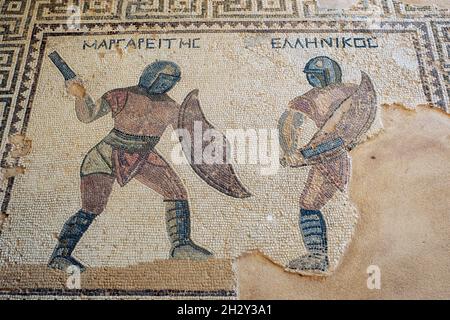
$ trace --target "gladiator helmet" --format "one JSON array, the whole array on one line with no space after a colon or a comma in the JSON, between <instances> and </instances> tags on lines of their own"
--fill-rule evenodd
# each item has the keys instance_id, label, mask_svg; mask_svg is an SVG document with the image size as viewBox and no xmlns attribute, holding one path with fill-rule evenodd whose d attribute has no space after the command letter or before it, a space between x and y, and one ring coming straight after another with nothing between
<instances>
[{"instance_id":1,"label":"gladiator helmet","mask_svg":"<svg viewBox=\"0 0 450 320\"><path fill-rule=\"evenodd\" d=\"M328 57L324 56L318 56L308 61L305 67L304 71L306 74L308 82L314 87L318 88L322 88L332 84L338 83L342 83L342 72L340 67L338 63L332 59Z\"/></svg>"},{"instance_id":2,"label":"gladiator helmet","mask_svg":"<svg viewBox=\"0 0 450 320\"><path fill-rule=\"evenodd\" d=\"M181 71L178 65L174 63L169 61L157 60L146 67L143 72L139 80L139 86L145 89L147 93L152 95L161 94L168 92L180 79L181 75Z\"/></svg>"}]
</instances>

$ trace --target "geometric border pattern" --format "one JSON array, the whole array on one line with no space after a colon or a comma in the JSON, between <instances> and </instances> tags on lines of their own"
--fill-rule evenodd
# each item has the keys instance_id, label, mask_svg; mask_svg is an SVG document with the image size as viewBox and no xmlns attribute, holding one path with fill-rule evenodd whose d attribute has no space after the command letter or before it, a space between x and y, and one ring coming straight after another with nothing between
<instances>
[{"instance_id":1,"label":"geometric border pattern","mask_svg":"<svg viewBox=\"0 0 450 320\"><path fill-rule=\"evenodd\" d=\"M232 32L268 32L275 31L308 33L312 32L409 33L413 40L418 62L423 91L430 105L450 114L450 10L427 6L406 5L397 0L361 0L352 8L345 10L319 8L315 0L112 0L108 1L86 0L0 0L0 167L20 166L23 159L10 157L11 146L7 141L7 137L16 133L25 134L32 109L34 95L47 38L62 35L70 31L73 36L87 34L102 34L105 27L123 34L144 31L155 33L164 32ZM7 215L7 209L14 184L14 176L0 183L0 213ZM79 29L68 31L67 20L77 18Z\"/></svg>"},{"instance_id":2,"label":"geometric border pattern","mask_svg":"<svg viewBox=\"0 0 450 320\"><path fill-rule=\"evenodd\" d=\"M450 97L450 21L436 21L431 23L431 27L436 44L440 68L442 75L446 88L445 88L447 97ZM449 111L448 108L443 110Z\"/></svg>"},{"instance_id":3,"label":"geometric border pattern","mask_svg":"<svg viewBox=\"0 0 450 320\"><path fill-rule=\"evenodd\" d=\"M44 288L35 288L37 289L15 290L0 290L0 297L5 296L28 297L32 296L37 297L46 297L50 296L59 297L78 297L82 296L89 297L114 297L118 298L125 297L174 297L187 298L191 297L208 299L217 297L223 299L235 299L237 295L236 291L230 290L220 290L208 291L192 290L188 291L184 290L154 290L148 289L134 290L112 289L66 289Z\"/></svg>"}]
</instances>

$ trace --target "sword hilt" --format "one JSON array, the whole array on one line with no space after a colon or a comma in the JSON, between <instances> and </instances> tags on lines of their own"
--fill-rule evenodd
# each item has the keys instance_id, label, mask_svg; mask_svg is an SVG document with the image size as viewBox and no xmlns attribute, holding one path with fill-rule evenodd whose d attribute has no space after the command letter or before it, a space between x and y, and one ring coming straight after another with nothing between
<instances>
[{"instance_id":1,"label":"sword hilt","mask_svg":"<svg viewBox=\"0 0 450 320\"><path fill-rule=\"evenodd\" d=\"M71 80L77 77L75 73L67 64L61 56L55 51L51 52L48 56L61 73L66 81Z\"/></svg>"}]
</instances>

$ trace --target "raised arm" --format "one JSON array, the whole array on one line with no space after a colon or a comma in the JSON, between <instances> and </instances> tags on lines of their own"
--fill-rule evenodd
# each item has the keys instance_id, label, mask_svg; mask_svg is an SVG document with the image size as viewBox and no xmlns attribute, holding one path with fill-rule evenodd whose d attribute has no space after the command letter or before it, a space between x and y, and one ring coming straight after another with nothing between
<instances>
[{"instance_id":1,"label":"raised arm","mask_svg":"<svg viewBox=\"0 0 450 320\"><path fill-rule=\"evenodd\" d=\"M89 123L105 115L111 111L111 108L108 102L103 98L100 99L96 102L94 102L90 95L86 93L86 91L81 81L77 79L66 81L67 92L76 98L75 103L75 108L77 117L81 122L85 123Z\"/></svg>"}]
</instances>

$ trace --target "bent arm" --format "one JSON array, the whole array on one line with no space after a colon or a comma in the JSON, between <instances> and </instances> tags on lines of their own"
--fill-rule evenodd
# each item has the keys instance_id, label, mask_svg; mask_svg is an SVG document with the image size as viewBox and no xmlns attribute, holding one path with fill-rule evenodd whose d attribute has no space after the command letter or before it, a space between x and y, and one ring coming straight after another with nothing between
<instances>
[{"instance_id":1,"label":"bent arm","mask_svg":"<svg viewBox=\"0 0 450 320\"><path fill-rule=\"evenodd\" d=\"M311 165L323 162L322 155L339 148L343 145L343 141L335 135L334 125L336 121L339 121L340 116L336 114L334 119L330 119L316 134L306 145L301 145L300 140L303 132L302 127L304 120L304 116L298 108L291 107L282 115L279 122L280 142L284 154L281 160L281 165L286 166L297 167Z\"/></svg>"},{"instance_id":2,"label":"bent arm","mask_svg":"<svg viewBox=\"0 0 450 320\"><path fill-rule=\"evenodd\" d=\"M302 150L309 149L315 149L318 145L322 144L332 143L340 138L340 132L339 128L341 128L343 123L345 124L344 118L351 108L352 106L352 102L351 98L347 98L341 105L331 116L324 124L314 136L311 140Z\"/></svg>"},{"instance_id":3,"label":"bent arm","mask_svg":"<svg viewBox=\"0 0 450 320\"><path fill-rule=\"evenodd\" d=\"M105 98L103 97L95 103L89 94L87 94L84 86L81 79L76 78L66 81L67 92L75 98L75 109L77 117L81 122L85 123L89 123L107 114L111 109L111 107Z\"/></svg>"},{"instance_id":4,"label":"bent arm","mask_svg":"<svg viewBox=\"0 0 450 320\"><path fill-rule=\"evenodd\" d=\"M299 142L303 131L302 127L304 122L304 118L303 114L299 111L292 108L288 108L282 115L278 121L279 139L280 145L283 152L283 156L280 160L283 166L290 165L299 165L304 162L302 155L299 151L300 151L300 147Z\"/></svg>"},{"instance_id":5,"label":"bent arm","mask_svg":"<svg viewBox=\"0 0 450 320\"><path fill-rule=\"evenodd\" d=\"M278 123L278 127L280 143L282 149L285 154L290 154L296 151L298 147L298 140L300 136L302 131L302 127L304 120L302 114L296 110L288 109L283 113L279 119Z\"/></svg>"},{"instance_id":6,"label":"bent arm","mask_svg":"<svg viewBox=\"0 0 450 320\"><path fill-rule=\"evenodd\" d=\"M94 102L90 95L87 94L83 97L76 97L75 106L76 113L77 117L81 122L85 123L89 123L94 121L105 115L111 111L111 108L107 101L103 98L100 99L96 102Z\"/></svg>"}]
</instances>

